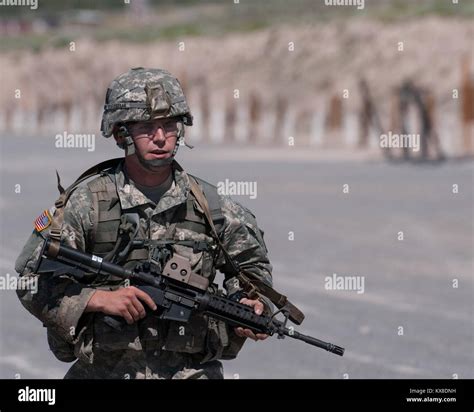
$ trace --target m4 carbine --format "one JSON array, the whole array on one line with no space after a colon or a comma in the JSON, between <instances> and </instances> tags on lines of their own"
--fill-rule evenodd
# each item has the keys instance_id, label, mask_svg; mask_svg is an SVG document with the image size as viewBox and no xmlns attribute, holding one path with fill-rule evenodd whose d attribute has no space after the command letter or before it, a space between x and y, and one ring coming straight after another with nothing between
<instances>
[{"instance_id":1,"label":"m4 carbine","mask_svg":"<svg viewBox=\"0 0 474 412\"><path fill-rule=\"evenodd\" d=\"M47 238L44 243L41 255L36 269L36 273L54 272L54 276L69 275L81 282L86 281L91 275L96 276L100 274L116 276L123 279L128 279L130 283L150 295L157 306L157 310L153 313L160 318L184 323L188 322L192 312L197 311L203 312L214 318L222 320L231 326L247 328L256 333L271 335L276 335L280 338L287 336L326 350L340 356L344 355L344 348L335 345L295 331L293 327L287 327L288 315L283 308L271 315L257 315L251 307L235 301L229 298L208 292L209 283L207 279L192 272L189 260L175 253L167 262L161 273L154 272L153 265L148 265L147 270L129 269L107 261L97 256L85 253L64 245L53 239ZM278 313L282 313L285 318L283 322L275 318ZM109 316L110 324L119 323L113 317Z\"/></svg>"}]
</instances>

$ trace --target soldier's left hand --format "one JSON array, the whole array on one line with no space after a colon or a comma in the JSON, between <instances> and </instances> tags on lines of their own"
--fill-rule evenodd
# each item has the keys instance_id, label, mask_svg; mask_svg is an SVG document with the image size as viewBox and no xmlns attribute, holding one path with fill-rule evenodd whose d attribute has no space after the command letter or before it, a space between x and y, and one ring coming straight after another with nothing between
<instances>
[{"instance_id":1,"label":"soldier's left hand","mask_svg":"<svg viewBox=\"0 0 474 412\"><path fill-rule=\"evenodd\" d=\"M258 334L260 333L255 334L251 329L245 329L241 327L234 328L236 334L240 337L247 337L252 339L256 341L261 340L265 340L270 335L264 334ZM256 314L260 316L263 312L264 306L262 302L258 300L253 300L245 298L241 298L240 303L253 307Z\"/></svg>"}]
</instances>

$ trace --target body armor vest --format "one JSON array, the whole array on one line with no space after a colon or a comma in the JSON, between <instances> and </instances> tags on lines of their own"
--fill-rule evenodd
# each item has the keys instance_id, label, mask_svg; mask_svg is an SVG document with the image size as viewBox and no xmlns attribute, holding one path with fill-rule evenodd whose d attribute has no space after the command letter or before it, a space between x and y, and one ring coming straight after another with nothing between
<instances>
[{"instance_id":1,"label":"body armor vest","mask_svg":"<svg viewBox=\"0 0 474 412\"><path fill-rule=\"evenodd\" d=\"M88 187L92 194L96 214L89 241L90 247L89 252L112 261L128 242L120 243L123 232L124 222L122 218L124 214L117 193L114 174L111 170L102 172L101 176L87 183ZM210 228L191 191L186 202L177 207L170 222L178 229L185 229L212 237ZM200 185L209 204L213 222L219 235L223 229L224 217L220 207L219 197L217 187L203 180L188 174L189 178L194 180ZM149 247L133 248L121 262L128 265L147 260L149 256ZM207 277L214 273L213 264L214 255L207 251L203 253L202 275ZM141 229L136 238L141 239L147 239ZM178 245L179 240L174 239ZM126 212L134 211L131 209Z\"/></svg>"}]
</instances>

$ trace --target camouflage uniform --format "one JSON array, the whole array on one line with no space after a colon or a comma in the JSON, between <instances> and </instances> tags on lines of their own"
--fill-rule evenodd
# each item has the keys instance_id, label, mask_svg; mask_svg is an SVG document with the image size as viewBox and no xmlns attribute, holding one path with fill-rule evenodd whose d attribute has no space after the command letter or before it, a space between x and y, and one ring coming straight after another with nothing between
<instances>
[{"instance_id":1,"label":"camouflage uniform","mask_svg":"<svg viewBox=\"0 0 474 412\"><path fill-rule=\"evenodd\" d=\"M205 378L222 378L222 366L218 359L233 359L246 339L236 336L233 330L221 321L199 314L193 314L189 322L184 325L170 320L162 320L150 315L131 325L123 324L119 329L104 321L103 313L83 313L95 289L113 290L125 286L124 282L107 276L99 276L90 284L80 283L68 276L56 277L34 273L41 249L43 239L48 235L76 249L104 257L113 252L127 225L122 219L134 213L138 224L138 239L162 240L166 239L207 241L212 247L211 252L194 250L184 245L173 245L174 252L190 260L191 267L195 273L208 278L211 293L219 293L212 283L217 269L224 273L226 280L224 284L229 295L238 294L240 287L220 249L216 246L209 227L204 218L204 213L190 188L190 178L173 159L180 144L176 144L171 158L146 160L135 154L144 167L171 165L173 173L173 183L156 204L144 195L125 174L123 162L88 183L74 190L61 213L55 213L50 232L46 228L50 216L46 210L16 262L16 272L33 284L38 283L38 294L24 289L17 291L22 304L47 327L50 348L58 359L68 362L78 359L67 374L66 378ZM177 119L177 138L180 143L184 141L184 125L191 126L193 119L179 81L165 70L134 68L116 78L107 90L101 129L104 136L121 135L126 156L135 155L134 141L128 128L130 123L169 118ZM271 286L271 268L263 236L251 212L227 196L219 196L217 209L221 224L219 237L231 257L239 263L241 272L251 274ZM131 250L123 263L127 267L148 260L148 250ZM272 305L262 296L268 310Z\"/></svg>"},{"instance_id":2,"label":"camouflage uniform","mask_svg":"<svg viewBox=\"0 0 474 412\"><path fill-rule=\"evenodd\" d=\"M131 325L126 325L118 332L102 321L104 315L100 313L84 313L85 308L96 288L114 290L125 285L121 282L114 282L109 279L101 284L85 285L77 282L66 276L54 279L48 276L39 276L33 272L47 231L34 230L16 262L16 270L22 277L38 281L38 293L32 293L27 290L19 290L18 295L23 305L48 328L48 341L55 355L61 360L70 362L77 357L77 361L66 374L67 378L223 378L222 365L217 359L230 359L235 357L244 339L236 336L232 328L221 322L203 315L194 315L189 323L184 325L173 321L164 321L150 315ZM214 240L209 235L170 225L175 212L186 204L190 196L189 176L173 164L173 184L156 205L150 200L128 179L121 164L113 171L118 197L122 211L132 210L140 212L140 232L149 235L151 239L205 240L215 245ZM219 196L222 212L225 218L221 238L230 255L237 261L244 272L252 273L270 285L272 267L268 259L263 236L252 213L229 196ZM98 214L90 187L107 177L101 176L91 181L92 185L79 186L72 194L65 208L63 229L61 240L67 245L90 253L95 248L94 229ZM224 273L226 280L225 285L228 294L238 285L226 272L226 265L222 254L216 250L212 267L202 268L206 264L202 252L193 253L193 249L185 246L174 245L175 252L190 259L192 268L196 273L209 278L211 284L217 269Z\"/></svg>"}]
</instances>

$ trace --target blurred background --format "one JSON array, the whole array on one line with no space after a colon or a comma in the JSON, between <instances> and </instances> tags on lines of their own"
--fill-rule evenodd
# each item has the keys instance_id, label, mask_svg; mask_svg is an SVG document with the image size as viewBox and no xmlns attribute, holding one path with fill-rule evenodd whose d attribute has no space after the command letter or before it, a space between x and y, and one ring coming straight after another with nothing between
<instances>
[{"instance_id":1,"label":"blurred background","mask_svg":"<svg viewBox=\"0 0 474 412\"><path fill-rule=\"evenodd\" d=\"M274 271L274 284L307 314L300 331L347 348L343 359L296 341L271 339L263 343L249 342L236 360L224 363L227 378L473 378L474 310L474 216L473 198L474 110L474 2L443 0L297 0L145 1L39 0L20 6L0 5L0 179L1 201L0 273L6 286L0 292L0 378L61 378L70 366L56 360L46 345L46 330L20 304L7 280L15 276L14 262L33 227L33 220L57 198L55 169L66 186L91 165L122 154L118 147L100 135L101 110L108 85L114 77L132 67L164 67L180 79L196 123L185 132L194 149L180 148L177 158L186 170L211 182L256 182L257 197L242 192L232 197L253 210L263 230ZM328 279L353 279L363 281L364 289L331 288ZM419 136L419 149L396 147L396 136ZM384 135L394 144L385 148Z\"/></svg>"}]
</instances>

